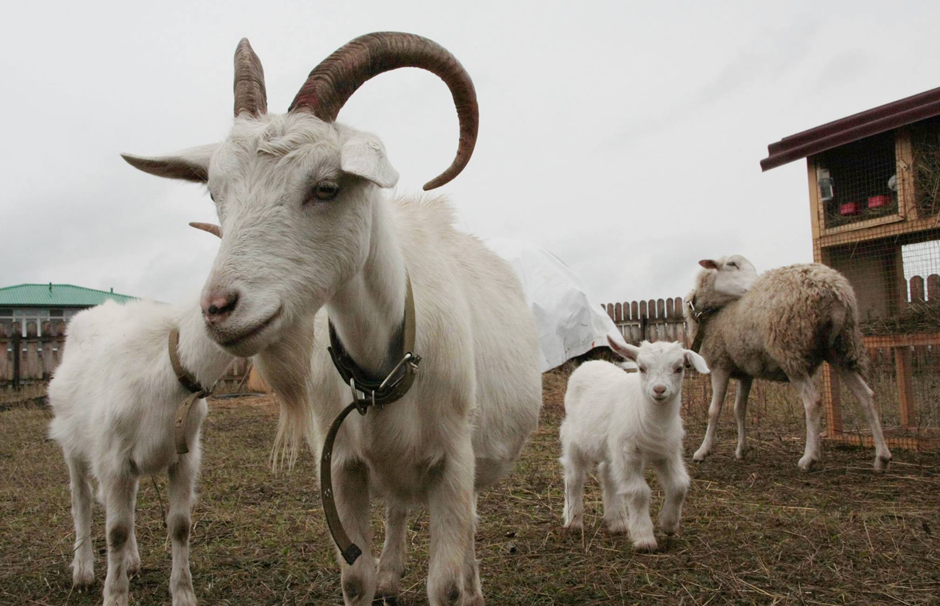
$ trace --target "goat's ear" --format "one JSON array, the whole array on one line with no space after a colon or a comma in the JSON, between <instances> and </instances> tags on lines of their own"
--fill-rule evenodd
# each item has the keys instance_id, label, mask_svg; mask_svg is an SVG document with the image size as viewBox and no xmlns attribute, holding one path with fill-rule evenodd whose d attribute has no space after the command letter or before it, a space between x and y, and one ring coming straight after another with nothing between
<instances>
[{"instance_id":1,"label":"goat's ear","mask_svg":"<svg viewBox=\"0 0 940 606\"><path fill-rule=\"evenodd\" d=\"M700 373L705 374L709 374L710 371L704 358L696 352L689 350L684 350L685 361L687 365L691 365L693 367Z\"/></svg>"},{"instance_id":2,"label":"goat's ear","mask_svg":"<svg viewBox=\"0 0 940 606\"><path fill-rule=\"evenodd\" d=\"M344 172L364 178L383 188L391 188L398 182L399 174L389 162L384 147L379 139L371 134L357 133L343 144L341 152L341 168Z\"/></svg>"},{"instance_id":3,"label":"goat's ear","mask_svg":"<svg viewBox=\"0 0 940 606\"><path fill-rule=\"evenodd\" d=\"M122 154L123 159L136 168L144 172L161 177L186 180L194 182L207 183L209 163L213 154L219 146L216 143L187 149L168 156L146 158L129 154Z\"/></svg>"},{"instance_id":4,"label":"goat's ear","mask_svg":"<svg viewBox=\"0 0 940 606\"><path fill-rule=\"evenodd\" d=\"M607 340L610 347L617 354L624 358L635 362L639 352L639 348L626 343L622 344L618 343L609 336L607 336Z\"/></svg>"},{"instance_id":5,"label":"goat's ear","mask_svg":"<svg viewBox=\"0 0 940 606\"><path fill-rule=\"evenodd\" d=\"M712 269L719 270L719 265L715 260L707 259L704 260L700 260L699 263L700 266L706 269Z\"/></svg>"}]
</instances>

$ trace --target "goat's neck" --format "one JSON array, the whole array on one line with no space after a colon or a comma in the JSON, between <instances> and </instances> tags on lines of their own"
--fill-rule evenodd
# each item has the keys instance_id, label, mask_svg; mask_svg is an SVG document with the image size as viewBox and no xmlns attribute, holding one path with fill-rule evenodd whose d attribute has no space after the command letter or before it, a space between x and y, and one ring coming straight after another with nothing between
<instances>
[{"instance_id":1,"label":"goat's neck","mask_svg":"<svg viewBox=\"0 0 940 606\"><path fill-rule=\"evenodd\" d=\"M406 270L402 253L399 247L389 210L385 200L374 202L369 252L363 268L341 288L327 305L327 312L339 338L348 353L362 369L377 376L389 370L388 350L390 342L399 334L403 317L406 292Z\"/></svg>"},{"instance_id":2,"label":"goat's neck","mask_svg":"<svg viewBox=\"0 0 940 606\"><path fill-rule=\"evenodd\" d=\"M179 340L178 351L180 361L184 368L194 375L201 385L208 389L220 378L236 357L227 353L212 340L207 333L199 306L195 305L182 311L178 318Z\"/></svg>"}]
</instances>

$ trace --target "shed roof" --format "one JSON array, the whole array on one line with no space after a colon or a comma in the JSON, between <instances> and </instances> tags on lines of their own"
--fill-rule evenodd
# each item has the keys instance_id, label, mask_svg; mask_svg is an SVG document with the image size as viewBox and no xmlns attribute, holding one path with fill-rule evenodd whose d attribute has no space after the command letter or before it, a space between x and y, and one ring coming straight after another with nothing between
<instances>
[{"instance_id":1,"label":"shed roof","mask_svg":"<svg viewBox=\"0 0 940 606\"><path fill-rule=\"evenodd\" d=\"M77 286L69 284L21 284L0 288L0 306L15 307L36 306L51 307L88 307L98 305L110 299L119 302L134 301L135 297Z\"/></svg>"},{"instance_id":2,"label":"shed roof","mask_svg":"<svg viewBox=\"0 0 940 606\"><path fill-rule=\"evenodd\" d=\"M811 129L786 137L768 146L768 157L759 162L763 171L871 136L892 130L906 125L940 115L940 87L931 90L821 125Z\"/></svg>"}]
</instances>

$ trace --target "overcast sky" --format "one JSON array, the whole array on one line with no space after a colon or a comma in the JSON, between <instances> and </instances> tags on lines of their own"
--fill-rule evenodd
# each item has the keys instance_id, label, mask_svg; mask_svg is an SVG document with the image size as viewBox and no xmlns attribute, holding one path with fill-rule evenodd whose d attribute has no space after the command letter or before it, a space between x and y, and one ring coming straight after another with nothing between
<instances>
[{"instance_id":1,"label":"overcast sky","mask_svg":"<svg viewBox=\"0 0 940 606\"><path fill-rule=\"evenodd\" d=\"M479 96L481 123L476 153L462 176L440 190L458 207L461 228L481 237L519 237L546 247L568 263L599 301L678 296L688 291L699 258L741 252L762 269L812 259L805 161L761 173L759 163L769 142L834 119L940 85L940 4L929 2L476 2L463 4L435 2L4 2L0 39L0 106L6 121L0 145L0 286L28 282L69 283L169 301L182 301L200 290L218 246L213 237L186 227L189 220L216 221L213 207L202 186L163 180L133 170L118 153L157 154L224 139L232 121L232 56L239 38L247 36L264 64L270 111L284 111L314 64L351 38L370 31L397 30L427 35L453 52L472 75ZM381 136L400 175L399 192L414 192L451 162L457 139L456 117L445 85L427 72L403 70L381 76L363 87L343 109L339 120Z\"/></svg>"}]
</instances>

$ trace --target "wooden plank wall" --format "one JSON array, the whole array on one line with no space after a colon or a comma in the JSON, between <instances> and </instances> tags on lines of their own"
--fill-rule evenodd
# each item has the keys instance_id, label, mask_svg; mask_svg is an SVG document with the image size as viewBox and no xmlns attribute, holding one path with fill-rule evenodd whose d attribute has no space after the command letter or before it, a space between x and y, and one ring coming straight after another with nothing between
<instances>
[{"instance_id":1,"label":"wooden plank wall","mask_svg":"<svg viewBox=\"0 0 940 606\"><path fill-rule=\"evenodd\" d=\"M19 384L41 381L48 381L61 361L65 348L66 324L63 320L43 322L41 326L42 336L38 336L36 322L28 322L26 328L26 337L15 338L13 327L8 324L0 324L0 386L14 383L14 371L17 364L14 355L19 349ZM237 359L223 379L226 383L239 381L247 372L249 363L248 359Z\"/></svg>"},{"instance_id":2,"label":"wooden plank wall","mask_svg":"<svg viewBox=\"0 0 940 606\"><path fill-rule=\"evenodd\" d=\"M637 344L644 340L651 341L686 341L686 329L682 311L684 302L680 296L675 298L611 303L601 305L617 326L626 341L632 344Z\"/></svg>"}]
</instances>

